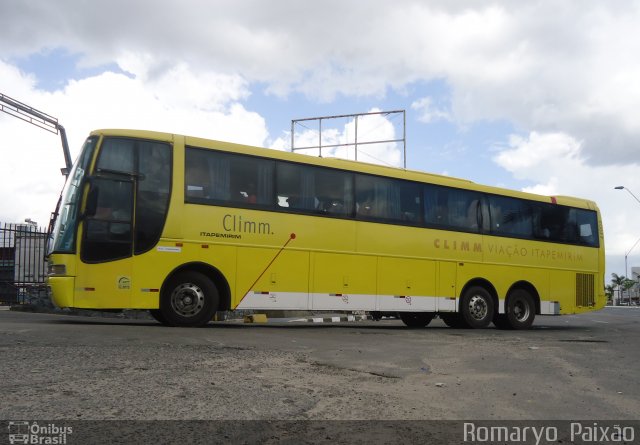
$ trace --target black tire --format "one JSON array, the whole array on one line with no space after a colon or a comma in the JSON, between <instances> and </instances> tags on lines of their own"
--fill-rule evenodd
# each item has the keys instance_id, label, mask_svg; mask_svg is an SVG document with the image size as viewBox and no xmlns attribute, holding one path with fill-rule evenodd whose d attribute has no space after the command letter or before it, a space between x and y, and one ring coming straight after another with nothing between
<instances>
[{"instance_id":1,"label":"black tire","mask_svg":"<svg viewBox=\"0 0 640 445\"><path fill-rule=\"evenodd\" d=\"M508 297L506 311L506 317L508 324L511 329L520 330L529 329L532 325L535 318L535 305L534 300L530 293L523 289L515 289Z\"/></svg>"},{"instance_id":2,"label":"black tire","mask_svg":"<svg viewBox=\"0 0 640 445\"><path fill-rule=\"evenodd\" d=\"M153 309L153 310L149 310L150 315L157 321L162 324L166 325L167 321L164 317L160 309Z\"/></svg>"},{"instance_id":3,"label":"black tire","mask_svg":"<svg viewBox=\"0 0 640 445\"><path fill-rule=\"evenodd\" d=\"M400 312L399 315L402 321L407 327L414 328L419 328L426 327L431 321L434 317L436 313L428 312Z\"/></svg>"},{"instance_id":4,"label":"black tire","mask_svg":"<svg viewBox=\"0 0 640 445\"><path fill-rule=\"evenodd\" d=\"M469 327L462 318L459 313L443 313L439 316L447 326L452 328L459 329L465 329Z\"/></svg>"},{"instance_id":5,"label":"black tire","mask_svg":"<svg viewBox=\"0 0 640 445\"><path fill-rule=\"evenodd\" d=\"M167 324L171 326L190 327L202 326L211 321L218 307L219 297L218 290L211 280L201 273L192 271L186 271L177 274L164 284L162 291L160 305L160 310Z\"/></svg>"},{"instance_id":6,"label":"black tire","mask_svg":"<svg viewBox=\"0 0 640 445\"><path fill-rule=\"evenodd\" d=\"M372 319L372 320L376 321L380 321L382 318L382 313L379 311L374 311L370 312Z\"/></svg>"},{"instance_id":7,"label":"black tire","mask_svg":"<svg viewBox=\"0 0 640 445\"><path fill-rule=\"evenodd\" d=\"M494 317L494 303L492 295L484 287L478 286L472 286L465 292L460 301L460 305L459 312L464 322L471 328L485 328L490 324Z\"/></svg>"}]
</instances>

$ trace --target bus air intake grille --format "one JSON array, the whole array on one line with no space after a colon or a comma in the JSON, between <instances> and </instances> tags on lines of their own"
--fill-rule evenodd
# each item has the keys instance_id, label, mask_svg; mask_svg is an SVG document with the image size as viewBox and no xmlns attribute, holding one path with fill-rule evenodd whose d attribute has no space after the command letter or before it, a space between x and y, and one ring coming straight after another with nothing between
<instances>
[{"instance_id":1,"label":"bus air intake grille","mask_svg":"<svg viewBox=\"0 0 640 445\"><path fill-rule=\"evenodd\" d=\"M595 280L593 274L588 274L576 273L576 306L581 307L590 307L595 305L595 291L594 284Z\"/></svg>"}]
</instances>

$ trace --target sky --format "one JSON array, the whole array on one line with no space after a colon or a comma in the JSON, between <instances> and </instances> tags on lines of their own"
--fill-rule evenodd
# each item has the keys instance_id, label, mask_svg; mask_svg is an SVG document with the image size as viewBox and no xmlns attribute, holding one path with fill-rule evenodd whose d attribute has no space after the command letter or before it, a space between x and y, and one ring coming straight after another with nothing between
<instances>
[{"instance_id":1,"label":"sky","mask_svg":"<svg viewBox=\"0 0 640 445\"><path fill-rule=\"evenodd\" d=\"M469 179L479 183L551 195L578 196L596 201L603 213L608 278L640 263L640 200L640 130L640 30L640 1L559 1L369 0L326 0L321 2L273 0L88 1L80 0L1 0L0 5L0 92L53 116L66 128L74 160L90 130L102 128L132 128L172 132L290 151L292 119L405 109L406 160L399 142L360 146L358 159ZM29 217L45 227L65 180L59 169L64 163L59 137L0 112L0 222L20 222ZM358 119L358 141L401 139L403 132L403 114L375 114ZM356 129L353 119L323 121L322 144L352 143ZM295 127L295 147L318 144L318 124L305 121ZM323 154L354 158L353 148L330 149Z\"/></svg>"}]
</instances>

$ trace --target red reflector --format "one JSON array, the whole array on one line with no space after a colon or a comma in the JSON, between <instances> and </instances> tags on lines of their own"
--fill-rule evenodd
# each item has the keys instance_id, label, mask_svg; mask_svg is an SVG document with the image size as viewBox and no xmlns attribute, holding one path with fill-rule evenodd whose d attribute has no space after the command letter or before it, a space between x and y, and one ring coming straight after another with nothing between
<instances>
[{"instance_id":1,"label":"red reflector","mask_svg":"<svg viewBox=\"0 0 640 445\"><path fill-rule=\"evenodd\" d=\"M178 247L183 247L183 243L175 243L175 246Z\"/></svg>"},{"instance_id":2,"label":"red reflector","mask_svg":"<svg viewBox=\"0 0 640 445\"><path fill-rule=\"evenodd\" d=\"M85 291L95 291L95 288L89 287L84 288Z\"/></svg>"},{"instance_id":3,"label":"red reflector","mask_svg":"<svg viewBox=\"0 0 640 445\"><path fill-rule=\"evenodd\" d=\"M201 245L202 248L207 249L209 248L209 245Z\"/></svg>"}]
</instances>

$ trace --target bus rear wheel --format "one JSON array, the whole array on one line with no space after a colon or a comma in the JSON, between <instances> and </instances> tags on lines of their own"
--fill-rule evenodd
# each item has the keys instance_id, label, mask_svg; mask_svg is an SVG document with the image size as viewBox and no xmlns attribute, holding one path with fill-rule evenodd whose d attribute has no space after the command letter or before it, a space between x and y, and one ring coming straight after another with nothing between
<instances>
[{"instance_id":1,"label":"bus rear wheel","mask_svg":"<svg viewBox=\"0 0 640 445\"><path fill-rule=\"evenodd\" d=\"M166 283L161 294L160 311L167 324L173 326L190 327L203 326L212 320L218 306L219 294L217 289L213 282L201 273L193 271L179 272Z\"/></svg>"},{"instance_id":2,"label":"bus rear wheel","mask_svg":"<svg viewBox=\"0 0 640 445\"><path fill-rule=\"evenodd\" d=\"M400 312L399 315L404 324L408 327L413 328L417 328L426 327L431 321L434 318L435 314L430 312Z\"/></svg>"},{"instance_id":3,"label":"bus rear wheel","mask_svg":"<svg viewBox=\"0 0 640 445\"><path fill-rule=\"evenodd\" d=\"M503 316L504 324L509 329L522 330L530 328L535 318L535 306L533 298L530 293L523 289L516 289L509 295L507 303L506 312Z\"/></svg>"},{"instance_id":4,"label":"bus rear wheel","mask_svg":"<svg viewBox=\"0 0 640 445\"><path fill-rule=\"evenodd\" d=\"M472 328L482 328L487 327L494 317L494 303L492 295L484 287L478 286L472 286L465 292L460 301L460 315L465 324Z\"/></svg>"}]
</instances>

